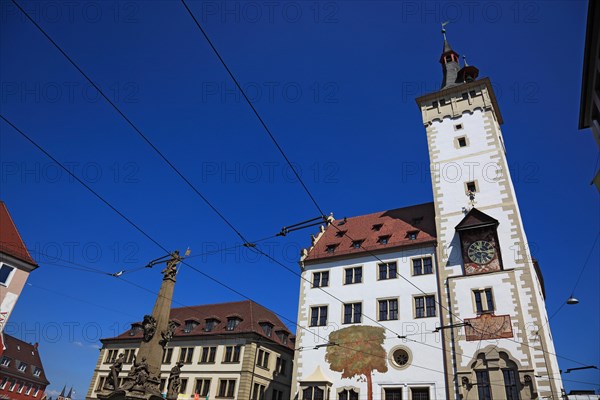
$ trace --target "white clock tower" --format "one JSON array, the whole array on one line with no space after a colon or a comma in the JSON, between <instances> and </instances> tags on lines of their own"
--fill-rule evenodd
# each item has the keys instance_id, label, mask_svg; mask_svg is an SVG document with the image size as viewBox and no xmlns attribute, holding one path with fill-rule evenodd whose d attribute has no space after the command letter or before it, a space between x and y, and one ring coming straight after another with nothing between
<instances>
[{"instance_id":1,"label":"white clock tower","mask_svg":"<svg viewBox=\"0 0 600 400\"><path fill-rule=\"evenodd\" d=\"M531 258L527 240L508 166L501 128L503 121L489 78L478 78L478 69L464 62L461 67L458 54L450 47L444 32L444 44L440 61L443 71L443 81L440 91L417 98L427 136L431 166L438 247L440 300L446 353L445 368L448 372L447 397L451 399L562 399L563 389L547 316L543 281L537 262Z\"/></svg>"}]
</instances>

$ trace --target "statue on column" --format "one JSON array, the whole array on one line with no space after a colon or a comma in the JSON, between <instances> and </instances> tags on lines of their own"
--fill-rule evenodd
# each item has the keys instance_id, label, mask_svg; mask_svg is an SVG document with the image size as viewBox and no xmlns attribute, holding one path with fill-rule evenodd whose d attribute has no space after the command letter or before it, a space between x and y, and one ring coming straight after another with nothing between
<instances>
[{"instance_id":1,"label":"statue on column","mask_svg":"<svg viewBox=\"0 0 600 400\"><path fill-rule=\"evenodd\" d=\"M168 382L167 393L167 399L172 400L177 399L180 392L181 386L181 382L180 375L183 364L182 362L178 362L171 370Z\"/></svg>"},{"instance_id":2,"label":"statue on column","mask_svg":"<svg viewBox=\"0 0 600 400\"><path fill-rule=\"evenodd\" d=\"M163 280L164 279L174 279L176 275L177 271L177 266L181 261L183 258L179 255L179 251L175 250L171 255L171 259L166 262L167 265L165 269L161 272L164 276Z\"/></svg>"},{"instance_id":3,"label":"statue on column","mask_svg":"<svg viewBox=\"0 0 600 400\"><path fill-rule=\"evenodd\" d=\"M116 390L118 387L118 374L122 371L123 365L125 361L125 357L123 353L120 353L110 368L109 374L103 387L104 390Z\"/></svg>"}]
</instances>

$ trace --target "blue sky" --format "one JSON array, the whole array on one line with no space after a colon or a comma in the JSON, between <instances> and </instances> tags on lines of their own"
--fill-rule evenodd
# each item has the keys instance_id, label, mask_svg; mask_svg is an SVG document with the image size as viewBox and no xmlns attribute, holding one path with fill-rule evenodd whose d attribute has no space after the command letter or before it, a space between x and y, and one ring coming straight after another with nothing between
<instances>
[{"instance_id":1,"label":"blue sky","mask_svg":"<svg viewBox=\"0 0 600 400\"><path fill-rule=\"evenodd\" d=\"M581 304L562 308L550 322L558 354L583 363L600 365L598 244L590 254L600 221L597 192L590 184L599 152L590 132L577 130L587 1L430 2L364 1L206 2L188 3L325 212L340 218L432 201L425 133L414 97L440 88L441 70L438 61L442 46L439 23L451 19L447 27L450 44L493 82L505 123L503 129L509 162L530 246L545 275L548 313L553 314L568 297L589 253L588 265L575 293ZM273 236L283 227L319 215L255 117L179 1L41 2L20 3L165 155L249 239ZM211 255L201 253L240 244L236 235L186 186L10 1L0 1L0 109L4 115L167 249L193 249L190 264L293 321L297 312L298 277L273 262L240 248ZM109 273L141 267L164 252L72 179L5 123L0 121L1 195L40 268L32 274L6 330L28 342L38 341L53 391L74 384L78 400L85 396L98 355L98 338L115 335L151 309L155 294L105 275L66 268L75 266L55 257ZM175 304L186 305L241 300L240 296L185 267L179 273ZM262 249L295 270L300 249L309 245L312 229L264 241ZM159 289L160 271L143 269L122 277L153 292ZM599 371L588 370L568 374L564 378L596 385L565 381L565 388L599 388ZM562 370L580 365L560 358Z\"/></svg>"}]
</instances>

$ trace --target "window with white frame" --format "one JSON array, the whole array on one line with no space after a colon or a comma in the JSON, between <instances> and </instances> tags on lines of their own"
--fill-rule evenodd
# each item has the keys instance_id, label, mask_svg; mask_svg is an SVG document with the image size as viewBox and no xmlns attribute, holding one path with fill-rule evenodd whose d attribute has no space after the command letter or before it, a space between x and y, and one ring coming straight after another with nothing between
<instances>
[{"instance_id":1,"label":"window with white frame","mask_svg":"<svg viewBox=\"0 0 600 400\"><path fill-rule=\"evenodd\" d=\"M180 352L179 361L180 362L188 364L193 362L192 361L192 360L194 352L194 348L192 347L189 347L185 348L181 348Z\"/></svg>"},{"instance_id":2,"label":"window with white frame","mask_svg":"<svg viewBox=\"0 0 600 400\"><path fill-rule=\"evenodd\" d=\"M224 361L222 362L229 363L238 363L240 360L241 349L241 345L237 345L233 346L226 346L225 349Z\"/></svg>"},{"instance_id":3,"label":"window with white frame","mask_svg":"<svg viewBox=\"0 0 600 400\"><path fill-rule=\"evenodd\" d=\"M355 303L344 304L344 310L343 323L345 324L360 323L362 318L362 303L359 302Z\"/></svg>"},{"instance_id":4,"label":"window with white frame","mask_svg":"<svg viewBox=\"0 0 600 400\"><path fill-rule=\"evenodd\" d=\"M9 265L4 263L0 263L0 284L6 286L10 283L10 280L15 270L15 268Z\"/></svg>"},{"instance_id":5,"label":"window with white frame","mask_svg":"<svg viewBox=\"0 0 600 400\"><path fill-rule=\"evenodd\" d=\"M395 262L388 262L386 263L382 263L378 264L378 279L380 280L395 279L397 278L397 263Z\"/></svg>"},{"instance_id":6,"label":"window with white frame","mask_svg":"<svg viewBox=\"0 0 600 400\"><path fill-rule=\"evenodd\" d=\"M394 298L395 299L386 299L378 300L379 321L398 320L398 299Z\"/></svg>"},{"instance_id":7,"label":"window with white frame","mask_svg":"<svg viewBox=\"0 0 600 400\"><path fill-rule=\"evenodd\" d=\"M196 381L194 390L194 394L198 394L199 396L204 397L208 396L210 389L210 387L211 379L205 378L197 378Z\"/></svg>"},{"instance_id":8,"label":"window with white frame","mask_svg":"<svg viewBox=\"0 0 600 400\"><path fill-rule=\"evenodd\" d=\"M432 317L436 317L436 312L435 295L427 295L425 296L418 296L414 298L415 308L415 317L417 318Z\"/></svg>"},{"instance_id":9,"label":"window with white frame","mask_svg":"<svg viewBox=\"0 0 600 400\"><path fill-rule=\"evenodd\" d=\"M432 274L433 270L432 257L429 256L427 257L412 258L413 275L419 275Z\"/></svg>"},{"instance_id":10,"label":"window with white frame","mask_svg":"<svg viewBox=\"0 0 600 400\"><path fill-rule=\"evenodd\" d=\"M329 278L329 271L322 271L318 272L314 272L313 275L313 279L312 286L313 288L326 287L328 286Z\"/></svg>"},{"instance_id":11,"label":"window with white frame","mask_svg":"<svg viewBox=\"0 0 600 400\"><path fill-rule=\"evenodd\" d=\"M215 362L216 350L217 350L216 346L207 346L202 348L202 352L201 357L199 363L213 363Z\"/></svg>"},{"instance_id":12,"label":"window with white frame","mask_svg":"<svg viewBox=\"0 0 600 400\"><path fill-rule=\"evenodd\" d=\"M362 281L362 266L357 267L347 268L345 270L345 279L344 284L352 284L361 283Z\"/></svg>"},{"instance_id":13,"label":"window with white frame","mask_svg":"<svg viewBox=\"0 0 600 400\"><path fill-rule=\"evenodd\" d=\"M302 400L324 400L324 393L325 393L324 389L318 386L307 386L309 387L305 387L302 391Z\"/></svg>"},{"instance_id":14,"label":"window with white frame","mask_svg":"<svg viewBox=\"0 0 600 400\"><path fill-rule=\"evenodd\" d=\"M269 361L270 353L261 349L259 349L257 358L256 365L263 368L268 369L269 365Z\"/></svg>"},{"instance_id":15,"label":"window with white frame","mask_svg":"<svg viewBox=\"0 0 600 400\"><path fill-rule=\"evenodd\" d=\"M219 384L218 397L229 398L234 398L235 392L235 390L236 380L232 379L220 379Z\"/></svg>"},{"instance_id":16,"label":"window with white frame","mask_svg":"<svg viewBox=\"0 0 600 400\"><path fill-rule=\"evenodd\" d=\"M311 327L318 326L326 326L327 324L328 310L328 306L315 306L311 308L311 318L310 325Z\"/></svg>"},{"instance_id":17,"label":"window with white frame","mask_svg":"<svg viewBox=\"0 0 600 400\"><path fill-rule=\"evenodd\" d=\"M486 288L482 289L473 290L473 294L475 303L475 307L478 314L489 313L494 313L494 303L492 293L492 288Z\"/></svg>"},{"instance_id":18,"label":"window with white frame","mask_svg":"<svg viewBox=\"0 0 600 400\"><path fill-rule=\"evenodd\" d=\"M254 383L253 388L251 400L264 400L265 398L265 394L266 386L258 383Z\"/></svg>"}]
</instances>

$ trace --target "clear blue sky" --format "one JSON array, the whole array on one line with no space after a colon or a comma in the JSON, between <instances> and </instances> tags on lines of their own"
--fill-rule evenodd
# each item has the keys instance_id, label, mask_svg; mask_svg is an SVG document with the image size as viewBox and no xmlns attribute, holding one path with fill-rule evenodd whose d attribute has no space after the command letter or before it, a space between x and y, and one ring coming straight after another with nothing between
<instances>
[{"instance_id":1,"label":"clear blue sky","mask_svg":"<svg viewBox=\"0 0 600 400\"><path fill-rule=\"evenodd\" d=\"M590 185L599 151L589 131L577 130L587 1L432 2L354 1L226 2L208 1L189 4L252 100L324 210L339 218L431 201L426 138L414 97L438 89L441 79L439 56L442 46L439 23L451 19L447 35L453 47L493 81L505 123L503 127L509 162L528 238L545 276L549 314L555 312L569 295L599 229L598 192ZM319 215L260 125L179 1L43 2L29 1L21 3L156 145L248 238L256 239L276 234L280 228ZM61 170L5 123L0 121L1 195L40 268L32 274L6 330L25 340L39 343L52 390L74 384L78 400L85 396L98 355L99 338L116 334L151 310L155 295L111 277L65 268L44 253L110 273L141 266L164 253ZM8 0L2 0L0 12L0 48L1 112L168 249L191 247L193 255L239 243L236 236L157 156L29 21ZM290 319L296 320L299 278L270 261L240 249L189 259L197 268ZM600 365L598 244L575 293L581 304L563 308L550 322L558 354L588 364ZM185 305L240 300L239 296L185 267L179 276L174 300ZM300 247L309 246L311 229L264 242L262 248L296 271ZM160 284L159 270L141 270L124 277L155 292ZM600 384L599 371L589 370L567 374L566 379ZM566 389L595 387L581 383L565 382ZM561 369L579 365L560 358Z\"/></svg>"}]
</instances>

